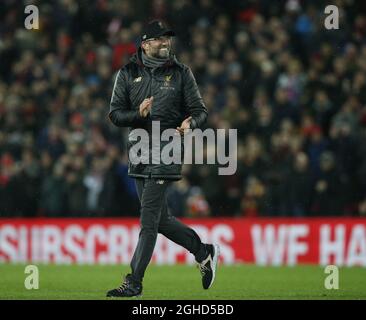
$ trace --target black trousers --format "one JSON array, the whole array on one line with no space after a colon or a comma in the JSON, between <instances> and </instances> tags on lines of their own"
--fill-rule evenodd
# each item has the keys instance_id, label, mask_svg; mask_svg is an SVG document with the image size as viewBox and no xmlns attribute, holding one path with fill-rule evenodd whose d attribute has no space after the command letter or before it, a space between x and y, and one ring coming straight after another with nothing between
<instances>
[{"instance_id":1,"label":"black trousers","mask_svg":"<svg viewBox=\"0 0 366 320\"><path fill-rule=\"evenodd\" d=\"M195 257L198 262L203 260L206 255L206 248L195 231L179 221L175 217L170 214L167 204L166 193L168 186L172 183L168 180L163 180L148 178L146 179L135 179L136 185L141 205L140 218L140 230L138 242L131 263L132 275L132 279L138 282L142 282L145 271L151 259L156 242L157 234L160 233L172 241L182 246L191 252Z\"/></svg>"}]
</instances>

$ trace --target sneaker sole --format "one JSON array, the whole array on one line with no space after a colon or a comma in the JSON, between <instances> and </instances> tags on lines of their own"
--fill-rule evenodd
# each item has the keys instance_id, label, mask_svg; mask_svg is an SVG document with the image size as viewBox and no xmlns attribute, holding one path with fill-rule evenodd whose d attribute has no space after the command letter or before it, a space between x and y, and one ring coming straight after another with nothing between
<instances>
[{"instance_id":1,"label":"sneaker sole","mask_svg":"<svg viewBox=\"0 0 366 320\"><path fill-rule=\"evenodd\" d=\"M105 296L108 298L123 299L139 299L143 297L143 296L141 293L140 295L130 296L131 297L123 296L125 297L119 296Z\"/></svg>"},{"instance_id":2,"label":"sneaker sole","mask_svg":"<svg viewBox=\"0 0 366 320\"><path fill-rule=\"evenodd\" d=\"M213 276L210 284L207 289L209 289L212 285L215 279L216 270L218 261L218 258L220 254L220 249L218 245L217 244L213 244L214 248L213 264L212 268L213 274Z\"/></svg>"}]
</instances>

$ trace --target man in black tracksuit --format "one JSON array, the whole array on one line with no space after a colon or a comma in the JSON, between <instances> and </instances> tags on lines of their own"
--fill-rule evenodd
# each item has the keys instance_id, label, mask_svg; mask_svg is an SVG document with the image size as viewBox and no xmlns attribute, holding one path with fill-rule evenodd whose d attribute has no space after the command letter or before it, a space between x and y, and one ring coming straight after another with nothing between
<instances>
[{"instance_id":1,"label":"man in black tracksuit","mask_svg":"<svg viewBox=\"0 0 366 320\"><path fill-rule=\"evenodd\" d=\"M160 132L166 129L176 129L178 134L184 135L186 129L201 128L207 118L207 110L204 104L194 77L189 67L179 62L171 52L171 36L174 36L174 32L165 28L161 22L155 21L147 25L141 39L141 46L128 63L118 72L114 86L110 106L109 118L117 127L130 127L130 132L128 144L129 150L138 142L131 136L133 129L145 129L151 139L153 121L159 121L160 127ZM195 231L182 223L171 215L167 206L166 191L171 182L181 178L181 164L173 163L168 165L162 163L156 164L150 159L149 164L136 163L129 158L129 176L134 177L141 205L140 222L141 228L138 243L131 262L131 273L126 276L121 286L108 292L106 296L123 297L141 296L142 290L142 282L145 271L151 259L158 232L190 251L195 257L202 275L202 284L205 289L209 288L214 281L219 249L218 245L203 244ZM149 143L146 151L150 156L153 148ZM160 152L165 144L161 143Z\"/></svg>"}]
</instances>

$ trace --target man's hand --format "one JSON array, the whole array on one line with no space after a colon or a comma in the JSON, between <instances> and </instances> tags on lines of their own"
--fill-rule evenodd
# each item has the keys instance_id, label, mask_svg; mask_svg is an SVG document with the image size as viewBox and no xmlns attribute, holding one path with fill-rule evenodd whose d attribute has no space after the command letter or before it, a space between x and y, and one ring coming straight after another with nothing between
<instances>
[{"instance_id":1,"label":"man's hand","mask_svg":"<svg viewBox=\"0 0 366 320\"><path fill-rule=\"evenodd\" d=\"M177 132L182 135L184 135L185 131L185 130L190 129L190 123L192 118L191 116L187 118L182 122L182 123L180 127L177 127Z\"/></svg>"},{"instance_id":2,"label":"man's hand","mask_svg":"<svg viewBox=\"0 0 366 320\"><path fill-rule=\"evenodd\" d=\"M152 96L149 98L144 99L142 103L140 104L139 109L140 116L145 118L149 113L150 112L153 100L153 96Z\"/></svg>"}]
</instances>

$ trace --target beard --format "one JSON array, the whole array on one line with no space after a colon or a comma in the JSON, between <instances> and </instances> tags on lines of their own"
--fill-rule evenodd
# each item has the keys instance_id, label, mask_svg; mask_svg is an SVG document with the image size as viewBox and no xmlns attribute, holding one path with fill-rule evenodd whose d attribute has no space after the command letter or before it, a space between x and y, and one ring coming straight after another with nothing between
<instances>
[{"instance_id":1,"label":"beard","mask_svg":"<svg viewBox=\"0 0 366 320\"><path fill-rule=\"evenodd\" d=\"M166 47L162 48L157 49L155 52L152 52L152 56L156 58L159 58L164 59L169 57L170 55L170 48Z\"/></svg>"}]
</instances>

